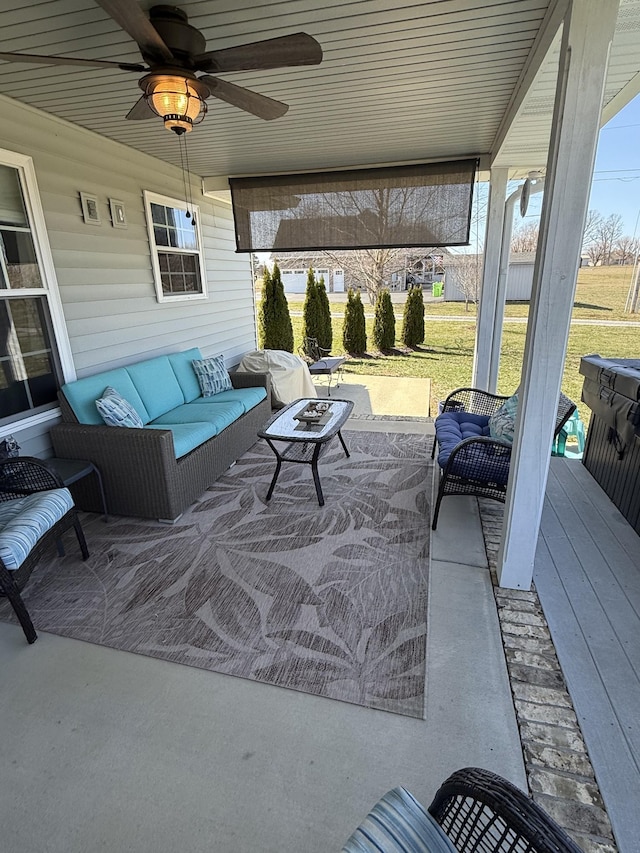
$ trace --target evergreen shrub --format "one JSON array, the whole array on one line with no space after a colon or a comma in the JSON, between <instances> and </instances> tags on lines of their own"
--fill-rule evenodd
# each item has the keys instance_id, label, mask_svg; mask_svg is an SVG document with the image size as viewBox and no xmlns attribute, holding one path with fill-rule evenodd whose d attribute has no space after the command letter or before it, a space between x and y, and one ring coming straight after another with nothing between
<instances>
[{"instance_id":1,"label":"evergreen shrub","mask_svg":"<svg viewBox=\"0 0 640 853\"><path fill-rule=\"evenodd\" d=\"M381 351L387 351L393 349L395 342L395 316L389 290L385 288L379 291L376 299L375 310L375 316L373 330L373 341L376 348Z\"/></svg>"},{"instance_id":2,"label":"evergreen shrub","mask_svg":"<svg viewBox=\"0 0 640 853\"><path fill-rule=\"evenodd\" d=\"M366 329L364 307L361 300L360 292L349 289L345 310L343 332L343 346L345 351L350 354L365 354L367 342L366 335Z\"/></svg>"},{"instance_id":3,"label":"evergreen shrub","mask_svg":"<svg viewBox=\"0 0 640 853\"><path fill-rule=\"evenodd\" d=\"M401 337L403 344L408 347L414 347L424 342L425 338L424 303L422 287L412 287L408 293L404 309Z\"/></svg>"},{"instance_id":4,"label":"evergreen shrub","mask_svg":"<svg viewBox=\"0 0 640 853\"><path fill-rule=\"evenodd\" d=\"M260 345L262 349L284 350L292 353L294 346L293 328L279 268L276 262L271 273L265 268L263 287L263 294L259 309L258 323Z\"/></svg>"}]
</instances>

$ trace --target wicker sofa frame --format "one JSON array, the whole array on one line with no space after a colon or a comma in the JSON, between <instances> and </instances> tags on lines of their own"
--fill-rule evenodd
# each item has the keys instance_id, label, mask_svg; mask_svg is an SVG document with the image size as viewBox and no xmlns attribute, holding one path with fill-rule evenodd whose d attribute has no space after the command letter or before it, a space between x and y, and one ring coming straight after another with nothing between
<instances>
[{"instance_id":1,"label":"wicker sofa frame","mask_svg":"<svg viewBox=\"0 0 640 853\"><path fill-rule=\"evenodd\" d=\"M527 795L508 781L489 771L478 768L465 768L452 774L438 790L428 810L460 853L582 853L581 849L554 820Z\"/></svg>"},{"instance_id":2,"label":"wicker sofa frame","mask_svg":"<svg viewBox=\"0 0 640 853\"><path fill-rule=\"evenodd\" d=\"M79 423L63 392L58 393L63 422L51 428L51 439L55 454L59 458L90 460L101 471L109 512L119 515L149 518L173 522L257 440L257 432L271 416L271 388L268 374L231 373L233 388L263 386L267 393L267 397L219 433L179 459L175 458L173 438L170 430L125 429ZM74 499L79 507L86 511L102 512L102 505L95 478L86 478L72 486Z\"/></svg>"},{"instance_id":3,"label":"wicker sofa frame","mask_svg":"<svg viewBox=\"0 0 640 853\"><path fill-rule=\"evenodd\" d=\"M451 452L441 474L431 529L436 530L442 498L449 495L469 495L493 499L504 503L506 494L506 484L494 482L496 467L509 466L512 448L508 443L487 437L475 437L462 440ZM442 407L442 414L452 411L462 411L474 414L491 416L509 397L466 387L457 389L448 395ZM554 439L576 409L576 405L561 392L559 400L554 433ZM473 470L473 476L460 476L456 471L462 467L462 460L466 471ZM432 458L435 457L437 438L432 449ZM487 453L489 447L492 453Z\"/></svg>"},{"instance_id":4,"label":"wicker sofa frame","mask_svg":"<svg viewBox=\"0 0 640 853\"><path fill-rule=\"evenodd\" d=\"M21 595L23 589L40 557L55 541L60 555L64 554L61 537L64 532L73 527L77 537L83 559L87 559L89 555L84 534L75 508L72 508L38 540L18 570L8 570L0 557L0 594L7 597L22 627L28 643L33 644L38 637ZM10 501L37 492L63 488L63 484L58 475L47 467L46 462L32 457L19 457L0 461L0 502Z\"/></svg>"}]
</instances>

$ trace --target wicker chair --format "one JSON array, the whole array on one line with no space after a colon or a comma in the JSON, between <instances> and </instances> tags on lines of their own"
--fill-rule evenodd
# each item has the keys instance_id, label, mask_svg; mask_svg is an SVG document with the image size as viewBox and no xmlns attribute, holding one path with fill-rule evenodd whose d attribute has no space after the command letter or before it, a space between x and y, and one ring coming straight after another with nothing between
<instances>
[{"instance_id":1,"label":"wicker chair","mask_svg":"<svg viewBox=\"0 0 640 853\"><path fill-rule=\"evenodd\" d=\"M0 595L5 595L11 604L29 643L35 642L37 635L20 593L43 552L55 541L60 556L64 554L60 536L72 526L75 530L84 560L89 556L83 531L69 491L65 489L61 480L42 460L30 457L19 457L0 461ZM32 520L27 529L19 527L20 514L15 513L16 509L29 514ZM7 535L10 527L12 536Z\"/></svg>"},{"instance_id":2,"label":"wicker chair","mask_svg":"<svg viewBox=\"0 0 640 853\"><path fill-rule=\"evenodd\" d=\"M453 853L563 853L583 853L561 827L523 792L503 778L483 769L466 768L453 773L441 786L427 811L406 789L398 788L389 792L377 803L343 848L343 853Z\"/></svg>"},{"instance_id":3,"label":"wicker chair","mask_svg":"<svg viewBox=\"0 0 640 853\"><path fill-rule=\"evenodd\" d=\"M432 459L435 455L436 446L440 447L438 462L441 469L440 481L431 529L436 529L441 501L446 495L470 495L478 497L485 497L504 502L506 493L512 447L507 443L488 436L488 422L490 417L509 398L473 388L460 388L450 393L444 402L441 415L436 418L436 438L432 451ZM462 414L470 415L468 420L476 434L459 441L453 448L442 448L442 432L447 428L448 413L456 413L459 420ZM554 439L576 409L575 405L565 394L560 394L554 432ZM440 428L441 434L440 440L438 434Z\"/></svg>"},{"instance_id":4,"label":"wicker chair","mask_svg":"<svg viewBox=\"0 0 640 853\"><path fill-rule=\"evenodd\" d=\"M299 354L307 363L309 373L313 376L320 375L324 375L328 376L328 395L330 396L334 372L336 375L336 387L339 386L340 379L343 373L343 366L346 360L343 356L330 356L330 349L319 346L317 338L305 336L298 350Z\"/></svg>"}]
</instances>

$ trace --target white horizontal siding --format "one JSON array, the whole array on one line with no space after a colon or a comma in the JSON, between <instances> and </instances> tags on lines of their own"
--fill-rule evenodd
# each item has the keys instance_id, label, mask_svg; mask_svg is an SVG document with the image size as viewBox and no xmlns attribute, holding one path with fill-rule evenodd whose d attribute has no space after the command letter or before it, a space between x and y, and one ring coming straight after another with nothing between
<instances>
[{"instance_id":1,"label":"white horizontal siding","mask_svg":"<svg viewBox=\"0 0 640 853\"><path fill-rule=\"evenodd\" d=\"M199 178L192 177L193 201L200 209L209 299L195 302L157 303L143 200L144 189L179 199L185 197L180 170L94 134L60 122L16 103L12 122L5 122L0 129L0 147L33 157L74 363L78 377L171 351L198 345L205 354L223 353L229 364L237 363L245 352L256 348L255 313L249 255L236 253L230 205L215 203L201 195ZM83 222L79 196L81 190L97 195L102 222L98 227ZM116 198L125 204L128 226L126 230L111 227L108 198ZM31 429L29 439L39 453L46 452L48 425Z\"/></svg>"}]
</instances>

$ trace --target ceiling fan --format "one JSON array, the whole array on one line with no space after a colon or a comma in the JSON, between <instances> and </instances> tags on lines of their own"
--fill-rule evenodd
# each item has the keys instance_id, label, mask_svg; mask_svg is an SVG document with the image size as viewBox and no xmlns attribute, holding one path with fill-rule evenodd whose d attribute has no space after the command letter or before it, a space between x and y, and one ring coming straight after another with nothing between
<instances>
[{"instance_id":1,"label":"ceiling fan","mask_svg":"<svg viewBox=\"0 0 640 853\"><path fill-rule=\"evenodd\" d=\"M1 60L52 65L84 66L98 68L119 68L126 71L145 74L137 83L144 93L125 117L130 120L143 120L161 116L166 127L180 135L191 130L206 114L206 99L212 96L266 120L276 119L287 113L288 105L206 73L198 77L197 72L221 73L320 64L323 50L315 39L303 32L218 50L206 51L206 41L202 33L189 24L186 13L177 7L162 5L151 7L148 18L135 0L94 0L108 15L136 41L146 65L89 59L0 52Z\"/></svg>"}]
</instances>

